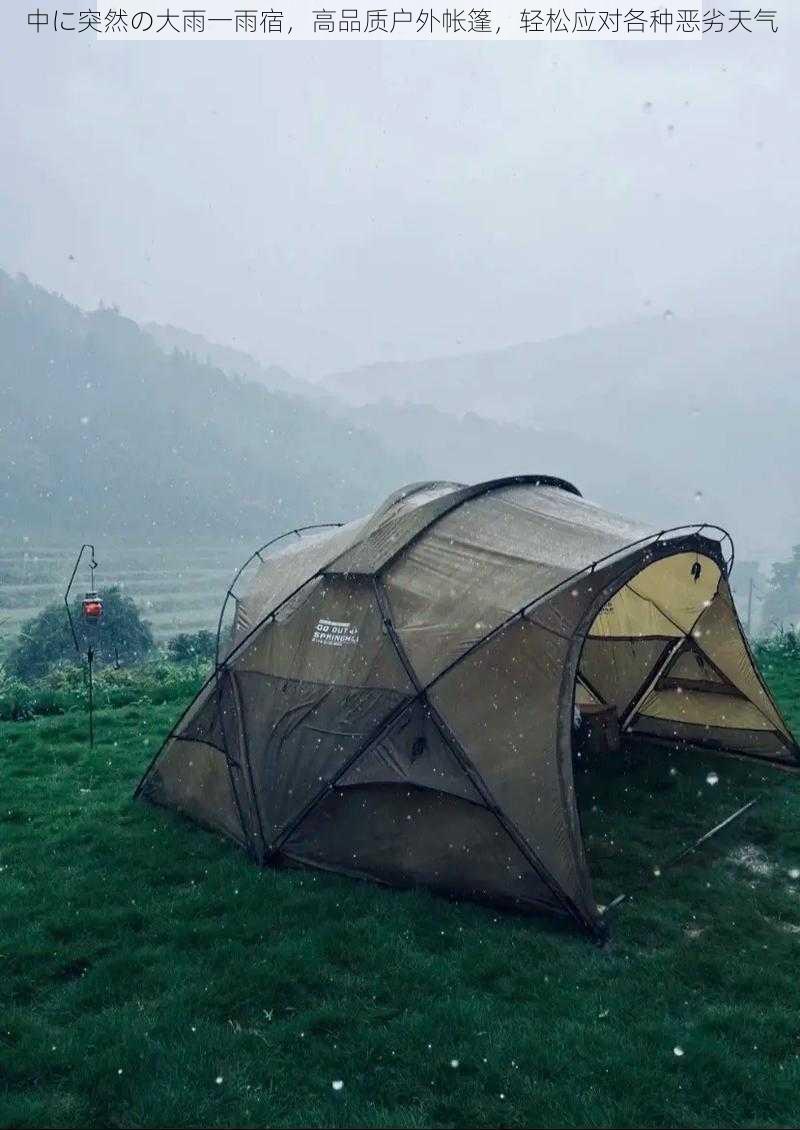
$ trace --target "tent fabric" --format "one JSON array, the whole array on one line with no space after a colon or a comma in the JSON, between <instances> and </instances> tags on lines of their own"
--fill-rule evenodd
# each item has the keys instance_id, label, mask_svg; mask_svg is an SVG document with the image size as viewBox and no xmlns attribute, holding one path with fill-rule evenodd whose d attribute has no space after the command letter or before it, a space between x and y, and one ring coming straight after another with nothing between
<instances>
[{"instance_id":1,"label":"tent fabric","mask_svg":"<svg viewBox=\"0 0 800 1130\"><path fill-rule=\"evenodd\" d=\"M486 493L489 486L493 492L524 482L529 486L552 487L577 495L577 490L570 483L545 476L522 476L469 487L456 487L452 484L425 484L408 495L401 491L398 501L383 506L369 524L367 533L350 551L340 555L331 570L347 574L375 575L402 550L423 533L432 529L437 521L465 503Z\"/></svg>"},{"instance_id":2,"label":"tent fabric","mask_svg":"<svg viewBox=\"0 0 800 1130\"><path fill-rule=\"evenodd\" d=\"M581 657L580 676L600 701L616 707L619 716L623 717L651 676L659 661L674 647L675 641L673 637L644 637L636 638L587 638Z\"/></svg>"},{"instance_id":3,"label":"tent fabric","mask_svg":"<svg viewBox=\"0 0 800 1130\"><path fill-rule=\"evenodd\" d=\"M444 482L415 484L393 494L369 519L281 539L265 554L251 586L239 599L233 629L214 675L172 732L136 790L148 801L172 808L234 839L257 861L310 865L396 885L424 884L455 895L569 915L592 935L603 936L605 924L594 897L582 841L572 773L574 714L584 702L613 706L627 741L666 741L790 764L800 752L755 668L733 606L722 539L706 526L656 532L591 504L566 482L544 476L520 476L469 487Z\"/></svg>"},{"instance_id":4,"label":"tent fabric","mask_svg":"<svg viewBox=\"0 0 800 1130\"><path fill-rule=\"evenodd\" d=\"M261 559L261 565L245 595L237 599L233 631L229 643L234 648L265 615L280 607L302 585L316 575L318 571L358 538L364 526L364 521L348 523L337 529L315 530L291 536L287 544L274 543L274 551Z\"/></svg>"},{"instance_id":5,"label":"tent fabric","mask_svg":"<svg viewBox=\"0 0 800 1130\"><path fill-rule=\"evenodd\" d=\"M566 913L545 883L538 878L492 812L444 794L421 790L378 787L334 790L325 796L284 847L286 857L290 860L388 884L406 886L422 884L445 893L525 909ZM340 833L343 826L350 830L347 838Z\"/></svg>"},{"instance_id":6,"label":"tent fabric","mask_svg":"<svg viewBox=\"0 0 800 1130\"><path fill-rule=\"evenodd\" d=\"M711 683L725 686L729 685L722 675L715 669L701 651L689 645L682 650L674 659L666 673L671 678L688 683Z\"/></svg>"},{"instance_id":7,"label":"tent fabric","mask_svg":"<svg viewBox=\"0 0 800 1130\"><path fill-rule=\"evenodd\" d=\"M735 687L760 710L775 730L791 742L791 734L771 696L759 674L739 623L731 592L727 584L720 588L717 597L699 619L692 634L699 649Z\"/></svg>"},{"instance_id":8,"label":"tent fabric","mask_svg":"<svg viewBox=\"0 0 800 1130\"><path fill-rule=\"evenodd\" d=\"M236 601L236 611L228 651L241 641L263 616L280 607L306 582L311 581L323 567L329 567L349 549L367 543L380 528L414 512L418 508L460 489L458 484L426 481L408 486L393 493L371 518L350 522L335 529L314 527L290 532L288 544L280 538L270 543L271 552L266 558L260 554L261 565L247 593Z\"/></svg>"},{"instance_id":9,"label":"tent fabric","mask_svg":"<svg viewBox=\"0 0 800 1130\"><path fill-rule=\"evenodd\" d=\"M762 759L774 764L794 768L797 760L796 751L788 749L783 741L772 731L739 729L715 727L707 723L697 724L671 719L658 719L641 715L630 724L630 736L636 739L665 742L671 745L679 744L734 755Z\"/></svg>"},{"instance_id":10,"label":"tent fabric","mask_svg":"<svg viewBox=\"0 0 800 1130\"><path fill-rule=\"evenodd\" d=\"M219 831L244 845L245 836L234 795L230 772L223 752L208 744L195 740L175 739L163 754L157 772L151 774L148 785L148 798L154 803L184 812L203 825Z\"/></svg>"}]
</instances>

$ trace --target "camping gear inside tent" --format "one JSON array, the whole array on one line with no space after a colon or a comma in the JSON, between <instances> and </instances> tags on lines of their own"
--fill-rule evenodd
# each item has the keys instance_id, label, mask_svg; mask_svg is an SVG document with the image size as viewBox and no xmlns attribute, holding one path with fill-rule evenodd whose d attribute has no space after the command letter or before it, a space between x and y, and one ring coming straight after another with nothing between
<instances>
[{"instance_id":1,"label":"camping gear inside tent","mask_svg":"<svg viewBox=\"0 0 800 1130\"><path fill-rule=\"evenodd\" d=\"M372 517L333 529L293 532L265 553L249 592L236 603L234 623L214 673L150 765L136 792L153 803L176 809L236 840L256 861L307 865L396 885L423 884L455 895L572 916L590 935L604 937L605 924L591 889L573 786L573 745L580 727L595 714L595 745L614 757L620 742L677 743L793 767L800 751L757 670L734 608L729 582L733 548L725 531L705 525L656 532L590 504L570 483L544 476L520 476L467 487L442 481L416 484L392 495Z\"/></svg>"}]
</instances>

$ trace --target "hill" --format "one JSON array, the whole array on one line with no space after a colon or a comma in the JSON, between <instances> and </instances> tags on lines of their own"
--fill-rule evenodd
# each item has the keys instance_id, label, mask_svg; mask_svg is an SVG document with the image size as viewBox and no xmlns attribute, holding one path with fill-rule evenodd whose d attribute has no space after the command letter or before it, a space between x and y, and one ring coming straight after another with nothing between
<instances>
[{"instance_id":1,"label":"hill","mask_svg":"<svg viewBox=\"0 0 800 1130\"><path fill-rule=\"evenodd\" d=\"M314 385L289 373L286 369L274 364L263 364L246 351L230 346L208 341L204 336L167 324L148 322L141 326L166 353L175 350L191 355L199 360L243 379L259 383L272 390L309 397L317 397L318 391Z\"/></svg>"},{"instance_id":2,"label":"hill","mask_svg":"<svg viewBox=\"0 0 800 1130\"><path fill-rule=\"evenodd\" d=\"M796 379L800 332L796 323L752 319L744 312L740 318L687 320L669 315L491 352L431 359L423 362L373 365L329 376L321 386L353 405L424 404L460 417L469 412L502 424L539 429L540 442L546 433L560 433L565 440L565 459L557 473L592 448L599 456L579 485L589 493L604 493L607 473L625 486L632 512L654 517L654 492L670 497L669 518L678 521L714 520L730 528L746 557L787 554L800 531L800 464L790 456L795 447L800 388ZM595 444L607 452L604 460Z\"/></svg>"},{"instance_id":3,"label":"hill","mask_svg":"<svg viewBox=\"0 0 800 1130\"><path fill-rule=\"evenodd\" d=\"M423 453L424 463L433 477L474 482L525 472L554 474L573 482L587 498L607 508L652 522L653 527L687 521L682 484L668 473L661 481L652 481L645 460L620 451L606 443L555 428L541 428L488 419L469 411L459 416L422 404L401 404L386 401L340 410L360 426L369 428L400 459L413 459L418 451ZM642 490L642 482L648 482L648 490Z\"/></svg>"},{"instance_id":4,"label":"hill","mask_svg":"<svg viewBox=\"0 0 800 1130\"><path fill-rule=\"evenodd\" d=\"M375 436L329 414L322 405L237 378L185 351L164 352L151 335L116 310L104 307L88 314L25 280L0 273L0 387L4 408L0 429L2 533L42 534L81 529L95 537L156 540L227 538L259 539L296 524L349 517L374 506L387 492L416 471L387 451Z\"/></svg>"},{"instance_id":5,"label":"hill","mask_svg":"<svg viewBox=\"0 0 800 1130\"><path fill-rule=\"evenodd\" d=\"M139 326L113 308L84 313L57 296L0 272L0 385L7 411L0 427L2 529L40 537L90 528L93 536L162 544L169 539L250 544L299 523L342 519L370 509L400 483L430 476L471 482L526 470L571 478L589 499L661 526L700 521L716 521L732 531L741 557L769 560L788 554L800 531L800 465L791 458L800 394L794 376L797 330L742 320L693 322L666 316L487 353L364 367L312 385L245 353L171 326Z\"/></svg>"}]
</instances>

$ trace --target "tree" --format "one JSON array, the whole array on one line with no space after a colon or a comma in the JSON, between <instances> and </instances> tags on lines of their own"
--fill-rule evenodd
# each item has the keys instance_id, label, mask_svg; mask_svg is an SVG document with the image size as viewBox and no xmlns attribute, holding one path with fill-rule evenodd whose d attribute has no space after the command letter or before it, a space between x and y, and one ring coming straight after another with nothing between
<instances>
[{"instance_id":1,"label":"tree","mask_svg":"<svg viewBox=\"0 0 800 1130\"><path fill-rule=\"evenodd\" d=\"M765 624L771 628L786 626L790 627L800 621L800 544L793 547L791 560L784 562L777 562L772 565L772 572L769 582L769 587L764 605Z\"/></svg>"},{"instance_id":2,"label":"tree","mask_svg":"<svg viewBox=\"0 0 800 1130\"><path fill-rule=\"evenodd\" d=\"M189 662L200 659L205 660L214 660L216 652L216 635L209 630L200 630L194 633L181 633L170 639L167 645L167 651L170 658L175 662L180 663Z\"/></svg>"},{"instance_id":3,"label":"tree","mask_svg":"<svg viewBox=\"0 0 800 1130\"><path fill-rule=\"evenodd\" d=\"M82 620L80 599L72 605L73 621L83 657L92 641L97 663L134 662L143 659L155 644L149 624L142 620L134 599L122 593L119 587L113 586L102 593L103 615L96 629L88 629ZM77 660L75 646L63 603L51 605L23 625L17 642L10 652L6 666L10 673L25 681L39 678L57 664Z\"/></svg>"}]
</instances>

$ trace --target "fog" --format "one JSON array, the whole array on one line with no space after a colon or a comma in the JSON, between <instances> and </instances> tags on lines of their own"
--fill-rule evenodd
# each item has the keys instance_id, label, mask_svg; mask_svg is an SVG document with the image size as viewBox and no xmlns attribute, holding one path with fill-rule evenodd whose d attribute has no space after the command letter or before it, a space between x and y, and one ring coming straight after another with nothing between
<instances>
[{"instance_id":1,"label":"fog","mask_svg":"<svg viewBox=\"0 0 800 1130\"><path fill-rule=\"evenodd\" d=\"M741 314L786 321L796 312L798 163L796 43L788 11L779 11L780 32L715 36L687 45L568 44L111 44L68 33L34 34L25 24L29 5L13 0L2 8L4 64L0 72L0 263L90 309L103 299L140 321L170 322L312 377L374 361L404 361L539 340L668 309L681 316Z\"/></svg>"}]
</instances>

